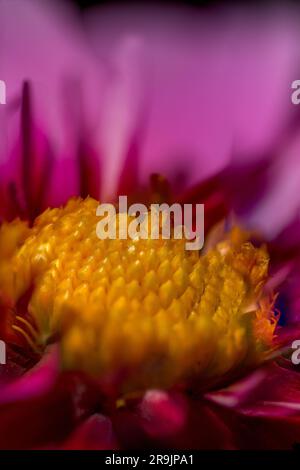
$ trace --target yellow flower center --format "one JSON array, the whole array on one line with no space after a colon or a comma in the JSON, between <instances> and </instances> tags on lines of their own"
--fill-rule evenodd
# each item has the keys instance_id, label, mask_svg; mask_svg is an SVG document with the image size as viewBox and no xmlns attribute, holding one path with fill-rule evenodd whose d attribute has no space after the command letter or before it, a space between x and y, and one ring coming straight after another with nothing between
<instances>
[{"instance_id":1,"label":"yellow flower center","mask_svg":"<svg viewBox=\"0 0 300 470\"><path fill-rule=\"evenodd\" d=\"M60 339L63 368L83 370L104 381L117 383L122 393L142 390L149 387L167 387L192 380L210 380L228 373L243 365L249 366L262 360L271 348L276 321L272 311L272 303L262 296L262 289L267 275L268 257L264 248L256 248L244 239L237 229L221 242L203 254L185 249L186 240L169 239L101 240L96 236L96 226L100 218L96 216L97 200L71 199L64 208L49 209L37 218L32 228L19 221L2 224L0 231L0 303L2 312L9 311L11 320L7 324L11 331L23 338L36 350L40 350L54 338Z\"/></svg>"}]
</instances>

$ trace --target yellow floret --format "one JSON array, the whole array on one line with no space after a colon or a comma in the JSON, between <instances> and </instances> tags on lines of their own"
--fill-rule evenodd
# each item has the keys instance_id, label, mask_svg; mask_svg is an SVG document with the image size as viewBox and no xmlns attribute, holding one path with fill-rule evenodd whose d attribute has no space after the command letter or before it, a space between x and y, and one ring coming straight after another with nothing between
<instances>
[{"instance_id":1,"label":"yellow floret","mask_svg":"<svg viewBox=\"0 0 300 470\"><path fill-rule=\"evenodd\" d=\"M0 232L0 253L5 253L0 264L0 301L8 301L16 310L16 321L12 328L27 339L39 351L53 338L60 338L63 368L83 370L101 379L119 381L121 392L136 391L151 387L168 387L178 382L218 377L231 371L240 365L262 360L271 346L276 323L272 311L272 305L262 299L262 289L267 276L268 256L264 248L256 248L233 231L229 237L204 254L185 250L185 240L170 239L100 240L96 234L96 226L99 219L96 215L97 201L88 199L70 199L65 207L46 211L37 218L32 229L19 222L2 225ZM16 307L21 298L31 291L25 319Z\"/></svg>"}]
</instances>

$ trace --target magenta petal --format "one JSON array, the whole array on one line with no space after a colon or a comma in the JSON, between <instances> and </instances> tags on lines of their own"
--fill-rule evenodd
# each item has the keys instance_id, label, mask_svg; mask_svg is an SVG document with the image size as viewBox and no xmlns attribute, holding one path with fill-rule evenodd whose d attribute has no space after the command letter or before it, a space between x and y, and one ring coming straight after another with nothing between
<instances>
[{"instance_id":1,"label":"magenta petal","mask_svg":"<svg viewBox=\"0 0 300 470\"><path fill-rule=\"evenodd\" d=\"M7 83L7 104L0 109L0 122L3 137L0 141L0 169L11 164L11 155L15 148L19 131L19 106L22 88L24 81L30 83L34 100L34 124L37 129L42 129L47 138L55 165L55 179L58 175L62 178L51 183L51 197L47 204L61 204L66 198L80 193L80 170L77 159L79 146L91 133L99 121L100 99L103 82L102 66L96 64L90 50L87 46L81 25L75 11L68 2L53 0L38 2L31 0L15 0L11 2L0 2L0 27L3 40L0 44L2 78ZM35 182L27 177L26 185L36 191ZM27 164L28 175L36 170L28 159ZM18 174L19 168L12 168L14 178ZM38 205L39 195L35 194L34 202ZM63 181L58 190L57 182ZM48 168L47 177L51 176ZM11 190L18 192L18 187Z\"/></svg>"},{"instance_id":2,"label":"magenta petal","mask_svg":"<svg viewBox=\"0 0 300 470\"><path fill-rule=\"evenodd\" d=\"M98 414L94 414L77 427L75 430L63 445L62 448L69 450L75 449L76 450L100 450L117 448L115 439L112 428L112 424L108 417Z\"/></svg>"},{"instance_id":3,"label":"magenta petal","mask_svg":"<svg viewBox=\"0 0 300 470\"><path fill-rule=\"evenodd\" d=\"M98 387L85 374L73 373L59 373L56 350L49 358L45 357L38 366L27 373L21 378L14 381L7 385L3 385L0 392L0 448L4 449L60 447L66 440L77 425L91 415L101 401Z\"/></svg>"},{"instance_id":4,"label":"magenta petal","mask_svg":"<svg viewBox=\"0 0 300 470\"><path fill-rule=\"evenodd\" d=\"M58 350L56 347L52 347L43 357L38 364L31 369L22 376L14 380L7 384L2 384L0 387L0 405L7 403L12 403L18 401L23 401L37 397L49 391L54 384L59 374L59 363Z\"/></svg>"},{"instance_id":5,"label":"magenta petal","mask_svg":"<svg viewBox=\"0 0 300 470\"><path fill-rule=\"evenodd\" d=\"M210 404L200 398L188 397L177 392L167 392L159 390L151 390L145 394L140 403L127 404L126 408L120 408L111 417L114 429L120 448L124 449L137 448L207 449L225 449L233 448L232 434L230 429L218 415Z\"/></svg>"},{"instance_id":6,"label":"magenta petal","mask_svg":"<svg viewBox=\"0 0 300 470\"><path fill-rule=\"evenodd\" d=\"M291 368L284 367L276 363L272 363L261 369L256 371L246 378L223 390L211 393L205 397L221 406L232 409L236 412L251 416L276 417L280 417L294 415L300 416L300 372L293 368L290 358L286 365Z\"/></svg>"},{"instance_id":7,"label":"magenta petal","mask_svg":"<svg viewBox=\"0 0 300 470\"><path fill-rule=\"evenodd\" d=\"M274 151L274 160L272 165L266 173L266 189L264 197L253 208L246 216L244 220L250 227L263 232L269 240L273 240L277 236L292 222L296 220L299 222L300 199L297 194L300 182L300 173L299 156L300 146L299 129L298 125L295 130L291 127L292 132L285 140L284 145L278 145ZM292 232L294 227L289 227L289 235L293 240L294 236ZM286 242L290 242L289 237Z\"/></svg>"},{"instance_id":8,"label":"magenta petal","mask_svg":"<svg viewBox=\"0 0 300 470\"><path fill-rule=\"evenodd\" d=\"M53 156L48 141L41 131L37 127L34 118L32 91L29 83L24 82L22 89L22 94L20 108L20 113L19 134L16 138L15 145L10 155L10 158L1 165L0 190L2 198L0 208L0 215L8 220L17 216L31 221L48 205L47 194L49 190L53 167Z\"/></svg>"},{"instance_id":9,"label":"magenta petal","mask_svg":"<svg viewBox=\"0 0 300 470\"><path fill-rule=\"evenodd\" d=\"M223 390L209 394L205 397L216 404L215 412L232 431L234 445L240 449L291 449L295 443L300 441L300 372L292 368L289 358L284 367L274 363L254 373L245 379Z\"/></svg>"},{"instance_id":10,"label":"magenta petal","mask_svg":"<svg viewBox=\"0 0 300 470\"><path fill-rule=\"evenodd\" d=\"M32 84L36 99L36 116L38 122L54 145L55 154L62 155L71 143L70 138L75 136L78 130L78 118L82 119L82 112L87 120L87 126L91 125L91 117L94 124L99 111L97 99L100 95L101 87L101 69L96 66L86 45L84 36L76 13L69 3L55 0L39 2L32 0L15 0L11 2L1 2L0 11L1 32L4 38L0 45L2 78L7 84L7 112L19 96L23 81L27 80ZM84 99L84 107L78 117L81 99ZM83 97L81 94L82 84L84 84ZM64 109L68 101L68 110ZM70 110L70 100L72 106Z\"/></svg>"},{"instance_id":11,"label":"magenta petal","mask_svg":"<svg viewBox=\"0 0 300 470\"><path fill-rule=\"evenodd\" d=\"M175 434L184 426L186 419L186 404L183 396L178 395L159 390L148 390L145 394L140 405L140 410L143 427L148 434L157 438Z\"/></svg>"},{"instance_id":12,"label":"magenta petal","mask_svg":"<svg viewBox=\"0 0 300 470\"><path fill-rule=\"evenodd\" d=\"M276 11L267 11L259 17L247 9L220 11L212 15L209 11L175 8L120 7L95 10L87 17L88 31L95 51L111 68L111 72L103 115L108 143L106 148L111 167L124 160L128 143L139 119L141 106L146 106L148 116L142 151L140 175L144 180L153 171L173 176L178 172L188 172L191 184L221 169L231 161L233 155L237 164L269 154L285 131L294 112L288 96L298 55L297 46L299 35L296 18L300 11L293 12L283 8ZM110 174L117 174L115 168Z\"/></svg>"},{"instance_id":13,"label":"magenta petal","mask_svg":"<svg viewBox=\"0 0 300 470\"><path fill-rule=\"evenodd\" d=\"M219 406L215 406L214 411L225 424L231 430L233 447L237 449L244 450L248 449L255 450L275 450L292 449L296 443L300 442L300 421L299 416L275 416L267 415L263 416L247 414L242 414L234 409L230 409Z\"/></svg>"}]
</instances>

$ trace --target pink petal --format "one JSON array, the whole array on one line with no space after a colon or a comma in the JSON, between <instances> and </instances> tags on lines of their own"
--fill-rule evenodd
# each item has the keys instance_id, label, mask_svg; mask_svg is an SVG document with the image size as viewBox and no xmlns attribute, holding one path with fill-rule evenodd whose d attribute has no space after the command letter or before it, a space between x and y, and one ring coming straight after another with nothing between
<instances>
[{"instance_id":1,"label":"pink petal","mask_svg":"<svg viewBox=\"0 0 300 470\"><path fill-rule=\"evenodd\" d=\"M57 180L53 188L50 203L59 204L71 195L80 191L77 156L79 147L87 137L99 119L99 107L102 82L101 68L94 61L91 53L86 44L80 23L75 11L68 2L52 1L37 2L33 0L16 0L12 2L0 2L0 27L3 39L0 45L2 78L7 84L7 104L1 107L1 127L4 137L0 143L0 166L10 157L17 138L20 96L23 82L28 81L32 86L34 101L34 117L36 126L43 131L51 145L51 151L59 165L55 170L55 177L63 171L64 182L62 191L62 185L57 185Z\"/></svg>"},{"instance_id":2,"label":"pink petal","mask_svg":"<svg viewBox=\"0 0 300 470\"><path fill-rule=\"evenodd\" d=\"M14 380L7 384L1 384L0 389L0 405L7 403L12 403L16 401L32 399L45 393L51 389L58 377L59 369L59 364L58 351L56 347L49 350L43 357L38 364L31 369L22 376Z\"/></svg>"},{"instance_id":3,"label":"pink petal","mask_svg":"<svg viewBox=\"0 0 300 470\"><path fill-rule=\"evenodd\" d=\"M144 142L141 152L140 176L143 180L153 171L162 173L172 177L179 173L188 173L190 184L210 175L226 166L235 154L234 162L239 164L269 153L283 136L291 118L295 112L290 102L290 85L294 78L295 66L298 56L297 44L299 39L298 27L294 17L300 13L282 9L263 12L260 17L245 9L210 11L200 10L135 7L94 9L86 20L93 47L100 58L111 67L111 80L107 90L102 118L106 131L105 154L109 160L108 174L112 182L120 175L121 162L125 159L130 135L135 132L142 108L146 107L147 118Z\"/></svg>"},{"instance_id":4,"label":"pink petal","mask_svg":"<svg viewBox=\"0 0 300 470\"><path fill-rule=\"evenodd\" d=\"M2 386L0 390L0 449L6 449L60 447L69 437L76 426L85 420L102 401L98 388L85 374L69 373L58 373L58 362L52 353L50 363L47 357L35 368L23 375L20 379L16 379L9 384Z\"/></svg>"},{"instance_id":5,"label":"pink petal","mask_svg":"<svg viewBox=\"0 0 300 470\"><path fill-rule=\"evenodd\" d=\"M178 433L184 425L186 420L186 404L182 396L171 394L161 390L148 390L142 400L140 407L141 416L143 421L143 427L150 436L154 436L158 438Z\"/></svg>"},{"instance_id":6,"label":"pink petal","mask_svg":"<svg viewBox=\"0 0 300 470\"><path fill-rule=\"evenodd\" d=\"M218 405L232 409L236 412L251 416L271 417L280 417L294 415L300 416L300 375L296 368L292 367L291 356L286 361L285 368L276 363L272 363L256 371L252 374L244 379L223 390L207 394L206 398L218 404Z\"/></svg>"},{"instance_id":7,"label":"pink petal","mask_svg":"<svg viewBox=\"0 0 300 470\"><path fill-rule=\"evenodd\" d=\"M207 394L206 398L216 404L215 411L227 426L232 430L234 446L240 449L291 449L300 439L300 375L296 368L293 369L289 357L284 367L274 363L254 373L245 379L224 390Z\"/></svg>"},{"instance_id":8,"label":"pink petal","mask_svg":"<svg viewBox=\"0 0 300 470\"><path fill-rule=\"evenodd\" d=\"M111 417L113 426L120 448L146 448L209 449L232 448L233 444L231 431L224 422L214 411L211 405L199 398L188 397L177 392L167 392L156 390L152 390L147 392L142 400L136 403L127 403L127 407L118 409Z\"/></svg>"},{"instance_id":9,"label":"pink petal","mask_svg":"<svg viewBox=\"0 0 300 470\"><path fill-rule=\"evenodd\" d=\"M63 445L63 449L68 450L99 450L112 449L116 448L116 444L112 428L112 424L108 417L98 414L94 414L79 425Z\"/></svg>"}]
</instances>

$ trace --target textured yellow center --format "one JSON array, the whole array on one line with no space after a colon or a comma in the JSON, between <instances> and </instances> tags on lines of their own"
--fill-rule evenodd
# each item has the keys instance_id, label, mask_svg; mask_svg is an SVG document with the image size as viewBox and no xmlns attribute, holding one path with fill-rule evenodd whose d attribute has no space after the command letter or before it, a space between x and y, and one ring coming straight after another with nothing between
<instances>
[{"instance_id":1,"label":"textured yellow center","mask_svg":"<svg viewBox=\"0 0 300 470\"><path fill-rule=\"evenodd\" d=\"M103 380L118 383L122 392L135 391L149 387L167 387L177 382L218 377L244 364L249 365L261 360L270 348L276 323L271 306L262 296L262 288L267 275L268 257L263 248L256 248L242 238L237 230L215 247L203 254L185 249L185 240L130 240L99 240L96 234L96 226L99 219L96 215L97 201L87 197L86 201L72 198L64 208L50 209L37 218L32 229L19 221L2 225L0 232L0 303L4 313L8 308L13 318L10 329L15 334L25 338L32 347L40 350L52 339L60 339L63 367L84 370ZM27 299L25 308L23 298Z\"/></svg>"}]
</instances>

